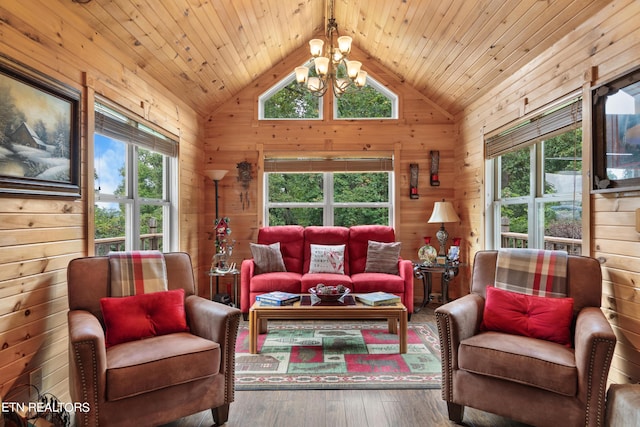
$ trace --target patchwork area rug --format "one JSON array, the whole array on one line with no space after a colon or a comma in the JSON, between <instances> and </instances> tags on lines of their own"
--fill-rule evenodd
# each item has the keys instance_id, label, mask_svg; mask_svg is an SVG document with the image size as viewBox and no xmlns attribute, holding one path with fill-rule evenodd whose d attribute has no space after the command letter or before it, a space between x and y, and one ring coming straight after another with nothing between
<instances>
[{"instance_id":1,"label":"patchwork area rug","mask_svg":"<svg viewBox=\"0 0 640 427\"><path fill-rule=\"evenodd\" d=\"M258 343L259 354L249 354L249 339L248 323L241 324L236 347L236 390L335 389L416 389L439 388L441 375L439 343L435 324L408 322L408 354L398 354L399 343L397 335L387 333L387 322L303 322L299 323L270 321L267 334L261 334Z\"/></svg>"}]
</instances>

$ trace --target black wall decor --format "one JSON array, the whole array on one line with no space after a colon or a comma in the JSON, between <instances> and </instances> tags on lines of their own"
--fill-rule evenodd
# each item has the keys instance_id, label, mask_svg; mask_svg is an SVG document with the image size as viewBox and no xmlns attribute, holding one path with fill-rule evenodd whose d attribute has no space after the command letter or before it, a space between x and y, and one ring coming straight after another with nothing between
<instances>
[{"instance_id":1,"label":"black wall decor","mask_svg":"<svg viewBox=\"0 0 640 427\"><path fill-rule=\"evenodd\" d=\"M431 186L439 186L440 184L438 173L439 163L439 151L435 150L430 151L431 159L430 183Z\"/></svg>"},{"instance_id":2,"label":"black wall decor","mask_svg":"<svg viewBox=\"0 0 640 427\"><path fill-rule=\"evenodd\" d=\"M419 164L412 163L410 166L410 199L419 199L418 188Z\"/></svg>"}]
</instances>

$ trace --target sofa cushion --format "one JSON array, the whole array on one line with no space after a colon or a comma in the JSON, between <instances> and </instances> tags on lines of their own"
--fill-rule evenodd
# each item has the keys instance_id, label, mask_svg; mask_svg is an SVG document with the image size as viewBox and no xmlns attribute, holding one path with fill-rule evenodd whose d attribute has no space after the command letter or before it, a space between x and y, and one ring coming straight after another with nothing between
<instances>
[{"instance_id":1,"label":"sofa cushion","mask_svg":"<svg viewBox=\"0 0 640 427\"><path fill-rule=\"evenodd\" d=\"M219 372L221 355L218 343L187 333L177 333L147 339L143 341L134 341L123 345L111 347L107 350L106 391L107 400L113 401L211 376Z\"/></svg>"},{"instance_id":2,"label":"sofa cushion","mask_svg":"<svg viewBox=\"0 0 640 427\"><path fill-rule=\"evenodd\" d=\"M278 226L264 227L259 229L257 243L262 244L270 244L280 242L280 248L283 259L285 265L286 271L291 272L302 273L303 263L302 255L304 247L304 227L296 225L289 225L285 226Z\"/></svg>"},{"instance_id":3,"label":"sofa cushion","mask_svg":"<svg viewBox=\"0 0 640 427\"><path fill-rule=\"evenodd\" d=\"M250 291L253 293L262 293L274 291L280 291L296 293L300 293L301 285L301 279L302 275L298 273L288 272L276 272L272 273L267 273L251 277L251 287Z\"/></svg>"},{"instance_id":4,"label":"sofa cushion","mask_svg":"<svg viewBox=\"0 0 640 427\"><path fill-rule=\"evenodd\" d=\"M492 287L486 287L486 298L481 329L520 335L551 341L571 347L571 325L573 317L573 298L561 298L541 297L533 295L527 295Z\"/></svg>"},{"instance_id":5,"label":"sofa cushion","mask_svg":"<svg viewBox=\"0 0 640 427\"><path fill-rule=\"evenodd\" d=\"M349 238L349 229L345 227L333 226L309 226L304 229L304 250L303 255L304 259L303 268L303 273L309 272L311 257L311 245L346 245L348 248ZM349 267L348 252L345 250L344 269L344 274L350 275Z\"/></svg>"},{"instance_id":6,"label":"sofa cushion","mask_svg":"<svg viewBox=\"0 0 640 427\"><path fill-rule=\"evenodd\" d=\"M345 245L321 245L311 244L310 247L311 255L308 273L325 273L344 274L344 267Z\"/></svg>"},{"instance_id":7,"label":"sofa cushion","mask_svg":"<svg viewBox=\"0 0 640 427\"><path fill-rule=\"evenodd\" d=\"M353 292L359 293L381 291L397 294L405 294L405 283L403 278L397 275L381 273L359 273L359 274L350 275L353 286Z\"/></svg>"},{"instance_id":8,"label":"sofa cushion","mask_svg":"<svg viewBox=\"0 0 640 427\"><path fill-rule=\"evenodd\" d=\"M374 241L370 240L368 244L367 258L366 261L365 272L376 273L399 274L398 261L400 257L401 242L395 242L387 243Z\"/></svg>"},{"instance_id":9,"label":"sofa cushion","mask_svg":"<svg viewBox=\"0 0 640 427\"><path fill-rule=\"evenodd\" d=\"M185 332L189 331L186 321L186 315L184 307L184 289L180 289L143 294L124 297L108 297L100 299L106 330L106 346L110 347L125 342L178 332Z\"/></svg>"},{"instance_id":10,"label":"sofa cushion","mask_svg":"<svg viewBox=\"0 0 640 427\"><path fill-rule=\"evenodd\" d=\"M391 226L373 225L359 225L350 227L349 232L348 257L348 267L351 274L363 273L365 271L368 249L370 240L386 243L395 242L395 235L394 230Z\"/></svg>"},{"instance_id":11,"label":"sofa cushion","mask_svg":"<svg viewBox=\"0 0 640 427\"><path fill-rule=\"evenodd\" d=\"M515 382L551 391L560 394L568 396L575 396L577 389L577 372L574 351L559 344L533 338L490 331L481 333L461 341L459 348L458 364L461 369L479 374Z\"/></svg>"},{"instance_id":12,"label":"sofa cushion","mask_svg":"<svg viewBox=\"0 0 640 427\"><path fill-rule=\"evenodd\" d=\"M250 248L255 267L254 271L256 275L272 272L281 272L286 271L280 248L280 241L269 245L250 243Z\"/></svg>"}]
</instances>

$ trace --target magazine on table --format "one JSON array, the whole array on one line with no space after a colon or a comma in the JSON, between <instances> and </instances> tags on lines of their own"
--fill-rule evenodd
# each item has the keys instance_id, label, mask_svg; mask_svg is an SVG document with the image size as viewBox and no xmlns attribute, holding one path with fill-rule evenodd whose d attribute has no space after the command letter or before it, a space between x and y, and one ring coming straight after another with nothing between
<instances>
[{"instance_id":1,"label":"magazine on table","mask_svg":"<svg viewBox=\"0 0 640 427\"><path fill-rule=\"evenodd\" d=\"M382 305L390 305L400 303L401 299L396 295L389 293L380 291L376 292L360 294L355 295L357 300L364 304L373 306Z\"/></svg>"},{"instance_id":2,"label":"magazine on table","mask_svg":"<svg viewBox=\"0 0 640 427\"><path fill-rule=\"evenodd\" d=\"M287 292L279 291L275 291L267 293L256 296L256 301L258 301L263 305L271 305L275 306L286 305L291 304L300 299L300 295Z\"/></svg>"}]
</instances>

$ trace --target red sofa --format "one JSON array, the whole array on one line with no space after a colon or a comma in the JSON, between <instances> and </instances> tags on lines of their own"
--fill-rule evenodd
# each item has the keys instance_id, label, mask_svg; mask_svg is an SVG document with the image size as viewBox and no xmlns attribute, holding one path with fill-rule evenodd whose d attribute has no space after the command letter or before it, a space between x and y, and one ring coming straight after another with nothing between
<instances>
[{"instance_id":1,"label":"red sofa","mask_svg":"<svg viewBox=\"0 0 640 427\"><path fill-rule=\"evenodd\" d=\"M241 266L241 282L240 305L242 313L246 316L257 295L275 290L296 293L307 293L309 289L319 283L330 285L345 284L355 293L363 293L377 291L383 291L399 295L409 314L413 312L413 269L411 260L398 259L398 275L393 274L365 272L369 240L387 243L395 242L395 233L391 226L367 225L347 227L301 226L294 225L264 227L259 230L257 243L267 245L280 242L280 250L287 271L281 272L270 272L256 275L253 258L244 260ZM312 244L325 245L345 245L344 262L344 274L326 273L309 273Z\"/></svg>"}]
</instances>

